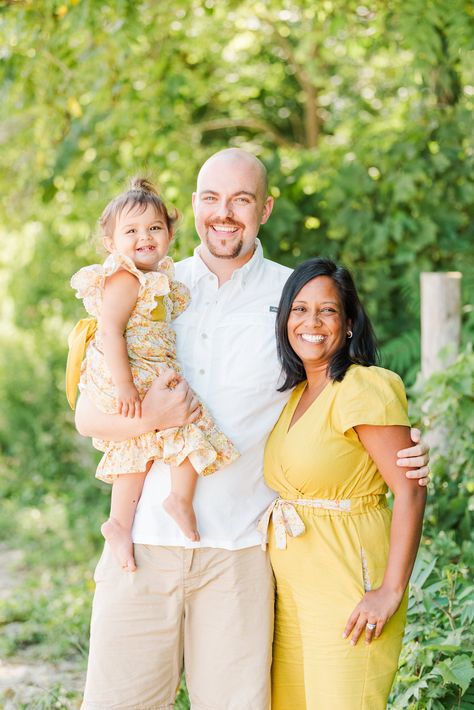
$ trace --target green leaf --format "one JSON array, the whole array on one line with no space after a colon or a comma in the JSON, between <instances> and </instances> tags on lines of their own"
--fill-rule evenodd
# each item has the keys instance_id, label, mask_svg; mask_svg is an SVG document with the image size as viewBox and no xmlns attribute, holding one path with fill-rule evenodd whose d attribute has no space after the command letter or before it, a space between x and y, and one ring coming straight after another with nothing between
<instances>
[{"instance_id":1,"label":"green leaf","mask_svg":"<svg viewBox=\"0 0 474 710\"><path fill-rule=\"evenodd\" d=\"M434 671L442 676L445 683L453 683L459 686L465 692L474 676L474 666L469 656L463 654L447 660L440 663L435 667Z\"/></svg>"}]
</instances>

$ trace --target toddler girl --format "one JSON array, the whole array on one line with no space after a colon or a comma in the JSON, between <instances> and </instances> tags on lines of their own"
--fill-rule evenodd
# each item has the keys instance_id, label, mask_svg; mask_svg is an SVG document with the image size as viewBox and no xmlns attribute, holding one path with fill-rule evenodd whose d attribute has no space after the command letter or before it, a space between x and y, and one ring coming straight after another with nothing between
<instances>
[{"instance_id":1,"label":"toddler girl","mask_svg":"<svg viewBox=\"0 0 474 710\"><path fill-rule=\"evenodd\" d=\"M134 178L129 189L108 203L99 221L105 247L110 254L103 265L93 265L81 269L71 278L71 285L89 313L97 321L85 321L89 332L88 343L81 369L79 387L101 411L132 417L141 416L141 400L162 368L170 368L179 373L182 369L176 359L175 334L170 322L186 309L190 296L187 287L174 279L173 261L167 255L176 215L171 215L152 184L146 179ZM201 415L195 423L158 432L152 431L126 441L116 442L93 440L94 446L104 452L95 476L105 481L113 482L110 517L100 528L124 569L135 571L131 531L134 515L147 473L154 459L161 459L171 467L171 492L163 505L187 537L195 541L199 540L192 503L197 476L210 474L237 459L238 453L201 404ZM71 375L73 353L71 349L68 361L68 400L74 406L77 382ZM84 320L71 334L73 342L84 333Z\"/></svg>"}]
</instances>

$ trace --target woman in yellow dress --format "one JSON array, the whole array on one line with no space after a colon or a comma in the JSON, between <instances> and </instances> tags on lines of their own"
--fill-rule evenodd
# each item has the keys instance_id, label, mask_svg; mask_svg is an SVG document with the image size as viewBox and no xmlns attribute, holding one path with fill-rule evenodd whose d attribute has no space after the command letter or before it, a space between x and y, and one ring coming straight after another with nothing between
<instances>
[{"instance_id":1,"label":"woman in yellow dress","mask_svg":"<svg viewBox=\"0 0 474 710\"><path fill-rule=\"evenodd\" d=\"M276 582L276 607L272 675L272 710L381 710L385 707L397 667L406 618L407 586L420 540L426 490L397 472L396 452L410 445L406 398L402 381L395 373L376 366L377 351L372 328L348 271L325 259L312 259L297 267L284 288L277 318L277 340L285 381L281 389L295 388L267 442L265 457L265 479L279 495L259 524L269 545ZM386 499L387 485L394 494L393 514L388 508Z\"/></svg>"}]
</instances>

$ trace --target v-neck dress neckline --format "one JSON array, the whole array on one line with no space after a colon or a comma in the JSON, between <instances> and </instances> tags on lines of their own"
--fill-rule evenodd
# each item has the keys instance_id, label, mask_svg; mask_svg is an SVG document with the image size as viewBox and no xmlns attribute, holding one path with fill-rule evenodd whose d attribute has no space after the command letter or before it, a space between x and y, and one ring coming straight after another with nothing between
<instances>
[{"instance_id":1,"label":"v-neck dress neckline","mask_svg":"<svg viewBox=\"0 0 474 710\"><path fill-rule=\"evenodd\" d=\"M292 393L288 408L288 417L286 423L286 428L285 432L287 437L294 428L312 409L315 404L320 401L325 393L330 389L330 385L332 385L332 381L329 381L310 404L304 412L299 416L297 420L293 422L293 417L297 407L307 387L307 379L303 382L298 384Z\"/></svg>"}]
</instances>

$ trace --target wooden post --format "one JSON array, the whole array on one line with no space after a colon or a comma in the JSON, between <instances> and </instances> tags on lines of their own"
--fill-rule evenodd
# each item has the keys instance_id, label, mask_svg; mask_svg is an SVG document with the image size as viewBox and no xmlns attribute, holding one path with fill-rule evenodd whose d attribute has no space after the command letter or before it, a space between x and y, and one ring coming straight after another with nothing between
<instances>
[{"instance_id":1,"label":"wooden post","mask_svg":"<svg viewBox=\"0 0 474 710\"><path fill-rule=\"evenodd\" d=\"M424 380L435 372L440 371L455 360L459 350L461 325L461 282L462 274L458 272L426 272L421 274L421 344L422 376ZM447 348L445 356L441 358L439 352Z\"/></svg>"}]
</instances>

